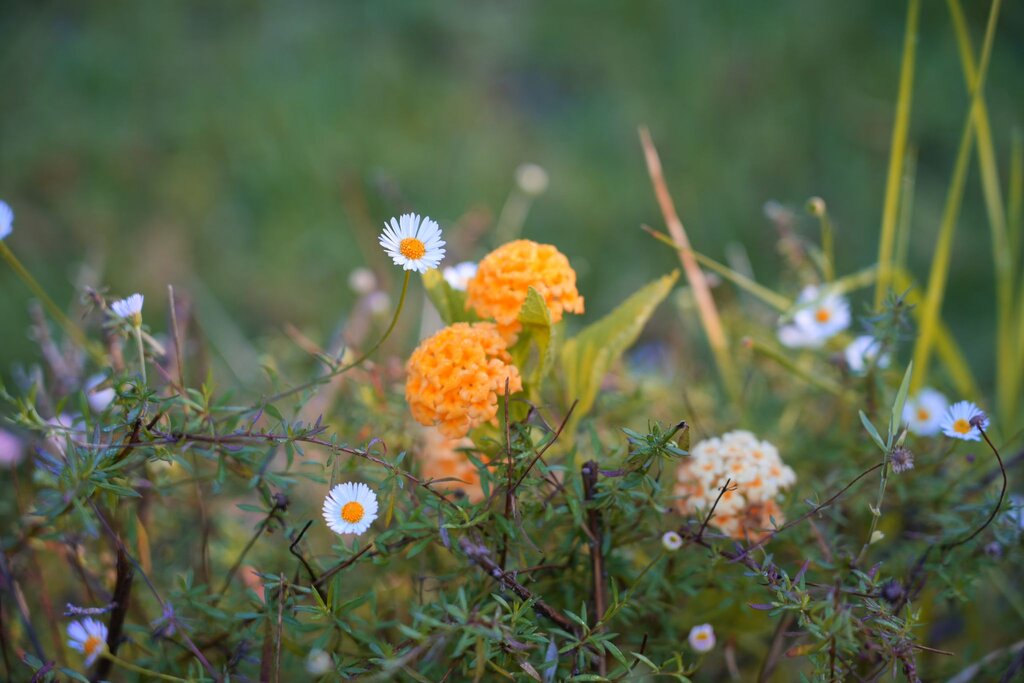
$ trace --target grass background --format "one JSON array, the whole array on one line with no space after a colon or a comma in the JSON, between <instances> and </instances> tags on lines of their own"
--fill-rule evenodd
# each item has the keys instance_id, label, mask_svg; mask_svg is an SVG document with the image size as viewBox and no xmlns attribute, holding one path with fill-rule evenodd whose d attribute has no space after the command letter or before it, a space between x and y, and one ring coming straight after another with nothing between
<instances>
[{"instance_id":1,"label":"grass background","mask_svg":"<svg viewBox=\"0 0 1024 683\"><path fill-rule=\"evenodd\" d=\"M602 313L640 284L674 267L675 256L638 230L641 223L661 226L636 134L637 123L649 124L695 248L721 259L730 241L745 246L758 279L773 284L781 265L762 205L773 198L799 210L809 195L824 196L836 221L839 272L870 264L876 253L905 15L904 3L745 2L683 3L665 1L608 4L520 2L127 3L11 2L0 11L0 193L18 212L11 246L60 302L71 302L85 263L93 278L122 294L143 291L151 315L164 310L167 282L196 296L203 311L226 311L235 340L269 333L287 320L323 338L350 302L346 276L358 264L385 265L374 240L382 220L405 210L427 213L447 227L471 211L482 227L501 210L519 163L534 161L550 171L551 186L529 215L525 236L558 245L577 267L590 314ZM946 5L931 1L923 7L910 138L919 155L910 264L923 281L968 103ZM988 229L973 161L944 313L987 390L991 386L993 325L992 280ZM1024 109L1024 7L1009 2L1001 17L986 92L1004 182L1010 136ZM8 269L0 269L0 316L4 331L0 368L36 358L27 334L26 292ZM966 7L977 50L987 8L982 2ZM478 257L489 245L486 232L478 245L453 256ZM471 242L465 226L447 233L453 245ZM808 218L799 227L812 237L815 224Z\"/></svg>"}]
</instances>

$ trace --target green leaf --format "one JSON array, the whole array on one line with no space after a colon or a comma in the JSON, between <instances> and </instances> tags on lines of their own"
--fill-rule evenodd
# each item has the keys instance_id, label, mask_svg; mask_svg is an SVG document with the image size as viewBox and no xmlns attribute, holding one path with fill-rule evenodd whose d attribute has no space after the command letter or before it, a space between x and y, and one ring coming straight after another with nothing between
<instances>
[{"instance_id":1,"label":"green leaf","mask_svg":"<svg viewBox=\"0 0 1024 683\"><path fill-rule=\"evenodd\" d=\"M913 366L913 361L908 365L891 410L889 429L889 436L888 445L891 447L899 430L902 420L903 409L905 404L909 389Z\"/></svg>"},{"instance_id":2,"label":"green leaf","mask_svg":"<svg viewBox=\"0 0 1024 683\"><path fill-rule=\"evenodd\" d=\"M439 268L428 271L421 276L427 294L443 321L448 325L458 322L475 322L481 319L466 307L466 293L452 288L444 278Z\"/></svg>"},{"instance_id":3,"label":"green leaf","mask_svg":"<svg viewBox=\"0 0 1024 683\"><path fill-rule=\"evenodd\" d=\"M860 418L862 423L874 442L884 453L888 450L885 443L876 429L868 417L863 411L859 411Z\"/></svg>"},{"instance_id":4,"label":"green leaf","mask_svg":"<svg viewBox=\"0 0 1024 683\"><path fill-rule=\"evenodd\" d=\"M519 369L532 392L536 391L553 364L554 354L552 343L552 322L549 310L541 294L534 287L529 287L527 295L518 315L518 320L522 326L517 342L510 350L514 362ZM537 359L528 372L526 367L530 361L530 352L535 344L537 351Z\"/></svg>"},{"instance_id":5,"label":"green leaf","mask_svg":"<svg viewBox=\"0 0 1024 683\"><path fill-rule=\"evenodd\" d=\"M570 431L575 425L593 406L603 377L611 367L635 341L653 312L669 293L678 277L678 270L650 283L629 297L612 312L589 326L564 344L561 351L561 363L565 374L566 402L578 401Z\"/></svg>"}]
</instances>

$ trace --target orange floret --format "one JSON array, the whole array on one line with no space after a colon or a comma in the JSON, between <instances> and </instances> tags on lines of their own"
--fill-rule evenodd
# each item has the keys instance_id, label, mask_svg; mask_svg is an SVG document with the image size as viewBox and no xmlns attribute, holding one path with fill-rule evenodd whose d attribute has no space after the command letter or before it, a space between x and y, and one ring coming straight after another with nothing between
<instances>
[{"instance_id":1,"label":"orange floret","mask_svg":"<svg viewBox=\"0 0 1024 683\"><path fill-rule=\"evenodd\" d=\"M584 313L584 301L576 289L576 275L567 258L554 247L527 240L516 240L499 247L479 262L476 276L467 285L467 308L473 308L481 317L494 319L502 335L513 343L520 328L518 314L527 296L529 287L533 287L543 298L555 323L562 319L563 312Z\"/></svg>"},{"instance_id":2,"label":"orange floret","mask_svg":"<svg viewBox=\"0 0 1024 683\"><path fill-rule=\"evenodd\" d=\"M494 421L497 413L497 397L504 394L506 377L509 382L509 391L515 393L522 389L521 379L517 368L513 364L505 341L492 323L455 323L423 341L410 357L407 366L406 398L414 418L421 424L437 426L441 433L450 438L463 437L473 428L485 422Z\"/></svg>"},{"instance_id":3,"label":"orange floret","mask_svg":"<svg viewBox=\"0 0 1024 683\"><path fill-rule=\"evenodd\" d=\"M422 475L425 480L450 479L450 481L440 481L432 483L433 488L450 491L461 491L471 503L476 503L484 499L480 481L480 473L465 451L460 449L473 448L473 442L467 438L452 439L444 437L437 429L428 428L425 432L424 447L420 458ZM487 463L487 457L481 454L482 459Z\"/></svg>"}]
</instances>

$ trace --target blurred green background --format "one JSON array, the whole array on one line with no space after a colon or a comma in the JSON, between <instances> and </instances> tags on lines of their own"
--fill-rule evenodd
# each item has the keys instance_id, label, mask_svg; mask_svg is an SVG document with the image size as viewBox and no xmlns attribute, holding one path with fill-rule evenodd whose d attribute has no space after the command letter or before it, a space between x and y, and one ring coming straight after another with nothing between
<instances>
[{"instance_id":1,"label":"blurred green background","mask_svg":"<svg viewBox=\"0 0 1024 683\"><path fill-rule=\"evenodd\" d=\"M10 245L61 303L72 301L83 262L118 294L143 291L150 315L165 308L167 282L227 311L242 333L254 337L287 321L325 336L353 298L345 279L358 264L385 265L374 241L382 221L407 209L431 215L447 228L471 211L478 230L501 211L518 164L535 161L549 171L551 183L529 214L525 236L556 244L577 266L590 315L603 313L634 288L673 267L675 256L639 230L641 222L662 227L637 140L637 124L650 125L684 221L697 248L721 259L731 240L745 245L759 279L772 285L783 263L774 250L775 232L761 208L773 198L799 210L812 194L825 197L838 225L839 271L861 268L875 259L906 6L890 0L823 4L820 0L664 2L210 2L140 3L5 2L0 14L0 194L18 213ZM946 4L934 0L923 7L910 141L919 151L912 259L919 277L924 274L968 103ZM986 387L991 371L992 316L990 249L976 170L972 168L945 311ZM1011 131L1021 123L1024 7L1008 2L1002 15L986 91L1005 185ZM27 336L26 291L6 267L0 269L1 368L37 356ZM966 3L977 50L988 4ZM455 257L477 257L490 245L486 231L474 249ZM469 227L446 233L453 244L469 243ZM815 224L805 219L798 227L812 237Z\"/></svg>"}]
</instances>

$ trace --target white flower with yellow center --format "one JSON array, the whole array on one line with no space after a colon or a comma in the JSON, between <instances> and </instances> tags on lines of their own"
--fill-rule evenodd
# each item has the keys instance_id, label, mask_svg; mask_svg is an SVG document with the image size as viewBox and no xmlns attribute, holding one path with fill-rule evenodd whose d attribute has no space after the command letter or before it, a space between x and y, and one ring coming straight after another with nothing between
<instances>
[{"instance_id":1,"label":"white flower with yellow center","mask_svg":"<svg viewBox=\"0 0 1024 683\"><path fill-rule=\"evenodd\" d=\"M786 346L794 348L820 348L826 340L845 330L852 321L848 303L844 297L838 294L820 290L812 285L803 289L796 302L797 309L793 315L792 322L779 328L778 335L780 342Z\"/></svg>"},{"instance_id":2,"label":"white flower with yellow center","mask_svg":"<svg viewBox=\"0 0 1024 683\"><path fill-rule=\"evenodd\" d=\"M907 398L903 411L903 420L911 432L920 436L933 436L939 433L943 417L949 406L948 399L940 392L931 388L923 388L915 395Z\"/></svg>"},{"instance_id":3,"label":"white flower with yellow center","mask_svg":"<svg viewBox=\"0 0 1024 683\"><path fill-rule=\"evenodd\" d=\"M852 373L856 375L863 375L872 364L882 369L886 368L890 365L891 359L889 353L881 353L882 346L880 341L869 335L862 335L855 338L844 350L844 355L847 365Z\"/></svg>"},{"instance_id":4,"label":"white flower with yellow center","mask_svg":"<svg viewBox=\"0 0 1024 683\"><path fill-rule=\"evenodd\" d=\"M142 310L144 302L144 296L138 293L135 293L123 299L116 301L111 304L111 308L115 315L130 322L133 326L138 327L141 325L142 317Z\"/></svg>"},{"instance_id":5,"label":"white flower with yellow center","mask_svg":"<svg viewBox=\"0 0 1024 683\"><path fill-rule=\"evenodd\" d=\"M336 534L363 534L377 517L378 511L378 501L372 490L366 484L346 482L334 486L323 503L323 515L327 524Z\"/></svg>"},{"instance_id":6,"label":"white flower with yellow center","mask_svg":"<svg viewBox=\"0 0 1024 683\"><path fill-rule=\"evenodd\" d=\"M108 628L101 622L91 618L86 618L80 621L76 621L69 624L67 630L69 638L68 645L72 648L84 654L86 666L91 666L94 662L107 648Z\"/></svg>"},{"instance_id":7,"label":"white flower with yellow center","mask_svg":"<svg viewBox=\"0 0 1024 683\"><path fill-rule=\"evenodd\" d=\"M671 551L675 551L682 547L683 543L682 537L676 531L668 531L663 534L661 541L666 550Z\"/></svg>"},{"instance_id":8,"label":"white flower with yellow center","mask_svg":"<svg viewBox=\"0 0 1024 683\"><path fill-rule=\"evenodd\" d=\"M707 653L713 649L716 643L716 639L713 627L709 624L703 624L692 627L689 634L688 639L690 646L697 652L701 654Z\"/></svg>"},{"instance_id":9,"label":"white flower with yellow center","mask_svg":"<svg viewBox=\"0 0 1024 683\"><path fill-rule=\"evenodd\" d=\"M941 422L941 430L946 436L963 440L976 441L981 441L981 431L971 422L980 421L981 429L988 429L989 420L976 404L968 401L961 401L954 404L946 411Z\"/></svg>"},{"instance_id":10,"label":"white flower with yellow center","mask_svg":"<svg viewBox=\"0 0 1024 683\"><path fill-rule=\"evenodd\" d=\"M0 240L3 240L13 232L13 227L14 213L10 206L2 200L0 200Z\"/></svg>"},{"instance_id":11,"label":"white flower with yellow center","mask_svg":"<svg viewBox=\"0 0 1024 683\"><path fill-rule=\"evenodd\" d=\"M475 262L462 262L452 267L446 267L443 271L443 277L452 289L459 291L466 291L469 282L476 274L478 267Z\"/></svg>"},{"instance_id":12,"label":"white flower with yellow center","mask_svg":"<svg viewBox=\"0 0 1024 683\"><path fill-rule=\"evenodd\" d=\"M396 265L402 266L404 270L414 270L422 274L437 267L445 255L444 242L441 238L441 231L437 223L428 217L421 218L418 214L404 214L397 219L392 218L379 238L379 242Z\"/></svg>"}]
</instances>

